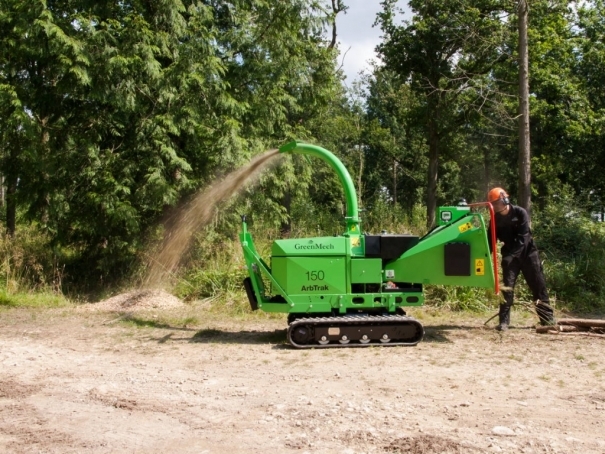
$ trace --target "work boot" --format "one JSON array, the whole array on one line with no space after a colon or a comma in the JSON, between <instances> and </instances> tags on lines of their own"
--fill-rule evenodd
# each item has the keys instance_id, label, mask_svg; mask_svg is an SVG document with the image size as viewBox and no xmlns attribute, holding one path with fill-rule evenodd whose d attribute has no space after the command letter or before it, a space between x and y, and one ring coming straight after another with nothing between
<instances>
[{"instance_id":1,"label":"work boot","mask_svg":"<svg viewBox=\"0 0 605 454\"><path fill-rule=\"evenodd\" d=\"M511 306L507 304L500 304L499 311L499 325L495 329L499 331L507 331L510 324L510 310Z\"/></svg>"},{"instance_id":2,"label":"work boot","mask_svg":"<svg viewBox=\"0 0 605 454\"><path fill-rule=\"evenodd\" d=\"M536 311L538 316L540 320L540 326L553 326L556 324L552 307L550 306L549 302L539 301L539 299L536 303Z\"/></svg>"}]
</instances>

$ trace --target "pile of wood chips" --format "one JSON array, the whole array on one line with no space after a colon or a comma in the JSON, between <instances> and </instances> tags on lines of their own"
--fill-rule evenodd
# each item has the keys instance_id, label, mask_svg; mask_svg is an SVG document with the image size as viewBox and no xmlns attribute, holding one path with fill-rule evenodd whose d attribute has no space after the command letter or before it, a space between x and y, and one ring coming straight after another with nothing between
<instances>
[{"instance_id":1,"label":"pile of wood chips","mask_svg":"<svg viewBox=\"0 0 605 454\"><path fill-rule=\"evenodd\" d=\"M116 295L100 302L88 304L81 306L84 310L101 311L128 312L132 312L140 310L159 309L167 309L181 307L185 304L178 298L161 289L139 289Z\"/></svg>"}]
</instances>

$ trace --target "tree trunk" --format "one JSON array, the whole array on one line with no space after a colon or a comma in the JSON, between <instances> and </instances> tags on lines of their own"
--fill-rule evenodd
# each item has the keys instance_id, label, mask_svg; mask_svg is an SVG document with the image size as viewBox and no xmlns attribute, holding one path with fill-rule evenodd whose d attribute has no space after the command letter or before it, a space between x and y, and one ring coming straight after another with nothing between
<instances>
[{"instance_id":1,"label":"tree trunk","mask_svg":"<svg viewBox=\"0 0 605 454\"><path fill-rule=\"evenodd\" d=\"M345 11L349 8L343 4L342 0L332 0L331 5L332 3L332 38L328 48L332 49L336 47L337 41L337 29L336 18L339 13Z\"/></svg>"},{"instance_id":2,"label":"tree trunk","mask_svg":"<svg viewBox=\"0 0 605 454\"><path fill-rule=\"evenodd\" d=\"M393 162L393 206L396 207L397 205L397 162L395 159Z\"/></svg>"},{"instance_id":3,"label":"tree trunk","mask_svg":"<svg viewBox=\"0 0 605 454\"><path fill-rule=\"evenodd\" d=\"M17 179L16 175L10 171L6 178L6 231L9 236L12 237L14 236L16 228L16 201Z\"/></svg>"},{"instance_id":4,"label":"tree trunk","mask_svg":"<svg viewBox=\"0 0 605 454\"><path fill-rule=\"evenodd\" d=\"M19 150L21 143L16 137L12 137L9 143L6 159L3 163L4 167L3 183L5 186L6 222L6 232L9 237L14 237L16 230L17 193L19 166L18 161Z\"/></svg>"},{"instance_id":5,"label":"tree trunk","mask_svg":"<svg viewBox=\"0 0 605 454\"><path fill-rule=\"evenodd\" d=\"M289 238L291 231L292 227L291 220L291 201L292 201L290 188L288 188L285 193L282 199L282 206L284 206L286 210L287 216L285 220L281 222L280 231L282 238Z\"/></svg>"},{"instance_id":6,"label":"tree trunk","mask_svg":"<svg viewBox=\"0 0 605 454\"><path fill-rule=\"evenodd\" d=\"M528 64L528 5L527 0L519 0L518 9L519 45L519 153L518 164L519 168L518 201L519 205L523 207L529 212L531 211L531 163L529 117L529 87Z\"/></svg>"},{"instance_id":7,"label":"tree trunk","mask_svg":"<svg viewBox=\"0 0 605 454\"><path fill-rule=\"evenodd\" d=\"M483 147L484 151L484 170L483 193L483 198L480 200L487 200L487 195L489 190L490 178L490 171L489 173L490 165L490 155L487 147Z\"/></svg>"},{"instance_id":8,"label":"tree trunk","mask_svg":"<svg viewBox=\"0 0 605 454\"><path fill-rule=\"evenodd\" d=\"M0 174L0 207L4 207L5 203L5 185L4 187L5 182L4 175L2 174Z\"/></svg>"},{"instance_id":9,"label":"tree trunk","mask_svg":"<svg viewBox=\"0 0 605 454\"><path fill-rule=\"evenodd\" d=\"M362 202L363 184L364 159L363 147L358 145L357 147L359 151L359 169L357 189L358 206L361 207L363 206Z\"/></svg>"},{"instance_id":10,"label":"tree trunk","mask_svg":"<svg viewBox=\"0 0 605 454\"><path fill-rule=\"evenodd\" d=\"M429 154L428 176L427 197L427 227L431 229L435 222L436 204L436 196L438 177L438 160L439 156L438 149L438 139L437 122L433 116L429 120L428 130Z\"/></svg>"}]
</instances>

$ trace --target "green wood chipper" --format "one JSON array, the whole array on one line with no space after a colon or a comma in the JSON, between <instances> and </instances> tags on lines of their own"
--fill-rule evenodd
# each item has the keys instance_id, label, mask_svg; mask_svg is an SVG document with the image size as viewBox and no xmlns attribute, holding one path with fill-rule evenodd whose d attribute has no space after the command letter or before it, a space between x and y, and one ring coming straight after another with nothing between
<instances>
[{"instance_id":1,"label":"green wood chipper","mask_svg":"<svg viewBox=\"0 0 605 454\"><path fill-rule=\"evenodd\" d=\"M287 339L296 348L315 348L384 345L416 345L425 334L420 321L406 315L405 308L422 306L424 302L423 285L432 284L492 288L498 293L496 262L488 246L488 235L482 214L473 210L473 205L438 207L438 225L423 237L406 234L368 234L361 231L356 192L350 175L340 160L329 151L314 145L292 142L280 148L280 152L310 155L324 160L335 170L343 187L346 200L346 231L339 236L281 239L273 241L269 263L259 256L243 215L240 238L249 276L243 281L252 309L288 314ZM486 204L492 216L492 205Z\"/></svg>"}]
</instances>

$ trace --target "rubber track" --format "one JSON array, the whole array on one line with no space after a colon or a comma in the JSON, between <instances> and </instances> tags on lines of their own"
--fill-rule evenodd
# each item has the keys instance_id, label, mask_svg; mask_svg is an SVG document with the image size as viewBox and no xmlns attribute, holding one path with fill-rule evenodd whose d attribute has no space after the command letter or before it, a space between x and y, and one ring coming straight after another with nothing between
<instances>
[{"instance_id":1,"label":"rubber track","mask_svg":"<svg viewBox=\"0 0 605 454\"><path fill-rule=\"evenodd\" d=\"M290 323L288 329L287 334L288 342L293 346L297 348L343 348L358 347L381 346L394 346L398 345L411 346L417 345L422 339L424 335L424 329L418 320L408 316L398 315L374 316L368 316L346 315L347 316L327 317L319 317L299 318ZM417 323L423 331L416 342L397 342L393 341L386 343L372 341L368 343L363 344L358 341L352 341L347 344L342 344L338 342L325 344L313 343L300 345L295 343L291 338L292 328L302 324L307 324L315 326L319 326L327 324L338 324L339 326L350 325L354 325L375 324L376 322L388 324L393 323L404 323L408 322Z\"/></svg>"}]
</instances>

